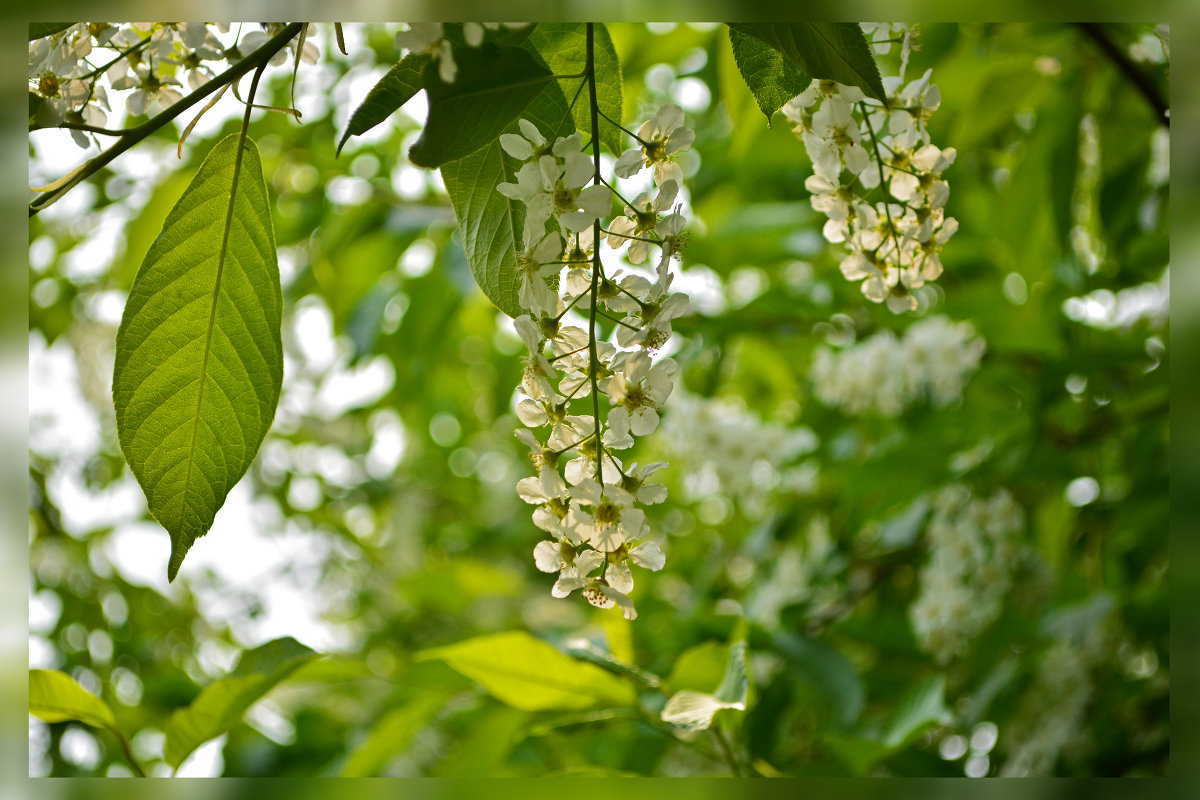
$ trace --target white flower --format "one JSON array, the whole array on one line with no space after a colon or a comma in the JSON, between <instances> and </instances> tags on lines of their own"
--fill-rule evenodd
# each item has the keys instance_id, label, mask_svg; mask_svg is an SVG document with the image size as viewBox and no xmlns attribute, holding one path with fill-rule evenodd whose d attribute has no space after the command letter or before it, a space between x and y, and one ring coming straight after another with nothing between
<instances>
[{"instance_id":1,"label":"white flower","mask_svg":"<svg viewBox=\"0 0 1200 800\"><path fill-rule=\"evenodd\" d=\"M640 193L626 209L626 214L613 219L609 226L608 243L611 248L618 248L632 239L627 256L630 263L641 264L645 261L653 244L649 239L658 237L659 214L671 207L678 192L678 183L673 180L667 180L660 188L658 195L652 201L649 192Z\"/></svg>"},{"instance_id":2,"label":"white flower","mask_svg":"<svg viewBox=\"0 0 1200 800\"><path fill-rule=\"evenodd\" d=\"M614 172L618 177L629 178L645 167L652 167L655 181L660 187L673 180L677 185L682 184L682 170L673 159L676 154L690 149L695 137L695 132L686 126L684 113L678 105L668 104L661 107L653 119L644 122L636 135L642 146L627 151L618 159L614 167Z\"/></svg>"},{"instance_id":3,"label":"white flower","mask_svg":"<svg viewBox=\"0 0 1200 800\"><path fill-rule=\"evenodd\" d=\"M674 360L666 358L652 365L650 358L645 351L639 350L630 354L622 353L614 365L616 371L608 385L609 400L616 405L608 416L611 425L614 416L626 416L629 421L629 427L634 435L643 436L652 434L658 426L659 416L657 410L668 398L673 388L674 380L678 373L678 366Z\"/></svg>"},{"instance_id":4,"label":"white flower","mask_svg":"<svg viewBox=\"0 0 1200 800\"><path fill-rule=\"evenodd\" d=\"M618 591L627 594L631 592L634 586L633 574L629 567L629 562L652 571L660 571L665 564L665 554L655 542L644 542L628 549L622 548L610 556L610 561L604 573L605 580L609 586Z\"/></svg>"}]
</instances>

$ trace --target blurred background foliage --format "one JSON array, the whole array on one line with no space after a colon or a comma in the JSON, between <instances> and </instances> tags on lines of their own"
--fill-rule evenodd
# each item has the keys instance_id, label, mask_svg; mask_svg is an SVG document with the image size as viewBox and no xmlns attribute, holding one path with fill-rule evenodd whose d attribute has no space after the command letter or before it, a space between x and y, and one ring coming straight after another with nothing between
<instances>
[{"instance_id":1,"label":"blurred background foliage","mask_svg":"<svg viewBox=\"0 0 1200 800\"><path fill-rule=\"evenodd\" d=\"M147 771L161 775L164 720L230 669L240 651L288 634L329 656L302 669L184 767L181 775L726 775L728 766L654 721L664 695L646 689L639 708L555 713L512 709L438 661L413 661L418 651L497 631L524 630L561 647L589 644L685 688L711 691L721 679L730 638L747 636L752 690L748 711L720 717L741 759L760 773L802 776L1163 775L1168 763L1168 260L1166 133L1147 101L1078 27L1044 24L924 25L907 76L931 69L944 101L929 125L935 143L958 148L948 209L961 226L943 254L947 272L922 297L922 313L968 322L987 350L951 402L915 395L897 415L822 404L809 371L822 349L841 353L887 330L899 341L917 320L869 303L838 273L839 247L825 244L803 184L811 166L781 114L769 126L736 74L723 25L610 25L625 73L626 120L638 122L667 100L683 104L698 137L686 164L693 220L679 282L692 293L694 313L676 324L682 380L659 433L638 446L637 461L668 460L669 502L649 509L649 525L669 555L664 572L639 576L637 621L553 597L529 555L541 537L513 486L528 470L513 409L522 344L473 283L438 176L409 167L404 156L421 124L406 112L333 155L348 114L397 55L391 26L370 25L344 58L322 27L320 66L301 66L297 94L305 119L265 113L252 123L271 193L285 297L285 385L277 419L258 460L172 586L164 583L168 538L150 519L117 445L109 393L113 340L125 294L165 215L215 141L238 128L235 118L189 138L176 162L177 130L169 126L30 224L30 666L63 670L108 701ZM128 775L117 741L79 724L30 720L30 775ZM1167 66L1152 24L1104 27L1166 96ZM935 529L1002 539L968 574L946 577ZM957 644L943 652L917 631L918 603L946 602L946 579L962 601L942 624ZM289 104L290 68L271 82L272 105ZM31 136L32 158L60 142ZM895 73L896 54L879 57L884 74Z\"/></svg>"}]
</instances>

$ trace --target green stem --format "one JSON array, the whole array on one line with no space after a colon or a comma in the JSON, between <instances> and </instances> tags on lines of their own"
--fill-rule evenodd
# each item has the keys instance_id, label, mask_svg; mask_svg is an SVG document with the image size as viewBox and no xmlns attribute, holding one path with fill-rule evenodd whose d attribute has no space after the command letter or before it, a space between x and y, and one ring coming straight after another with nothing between
<instances>
[{"instance_id":1,"label":"green stem","mask_svg":"<svg viewBox=\"0 0 1200 800\"><path fill-rule=\"evenodd\" d=\"M596 334L596 321L598 301L598 284L600 273L600 223L598 219L593 223L594 242L593 265L590 290L591 298L589 321L589 367L593 404L594 432L597 437L596 458L597 481L603 486L603 471L602 466L603 448L600 444L600 417L598 379L599 361ZM594 23L586 23L586 70L590 99L592 144L595 175L594 181L599 182L601 173L599 138L599 112L595 79L594 60Z\"/></svg>"},{"instance_id":2,"label":"green stem","mask_svg":"<svg viewBox=\"0 0 1200 800\"><path fill-rule=\"evenodd\" d=\"M741 768L729 742L718 722L714 719L711 729L710 729L718 745L719 750L723 759L730 768L735 777L742 777L742 773Z\"/></svg>"}]
</instances>

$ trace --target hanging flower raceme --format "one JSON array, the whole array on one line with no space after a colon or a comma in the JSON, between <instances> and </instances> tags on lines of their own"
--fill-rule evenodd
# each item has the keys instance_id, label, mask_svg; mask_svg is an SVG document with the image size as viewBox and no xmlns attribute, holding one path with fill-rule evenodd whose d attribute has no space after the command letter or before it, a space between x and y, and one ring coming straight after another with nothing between
<instances>
[{"instance_id":1,"label":"hanging flower raceme","mask_svg":"<svg viewBox=\"0 0 1200 800\"><path fill-rule=\"evenodd\" d=\"M665 553L654 540L642 506L663 502L667 488L650 480L666 463L625 466L616 453L635 447L635 437L653 434L679 373L674 360L655 356L671 335L671 321L689 310L687 295L671 291L670 261L681 249L685 219L678 200L683 174L673 156L690 147L695 137L677 106L666 106L638 129L638 147L624 154L613 171L623 179L651 169L658 192L642 192L630 203L596 174L594 158L581 151L581 133L550 140L531 121L519 120L519 132L500 136L503 151L521 163L512 182L499 184L501 194L525 206L525 220L516 249L519 302L527 312L514 322L527 351L516 414L524 426L516 435L527 445L536 473L517 482L518 496L534 507L533 523L551 536L533 548L537 569L558 575L551 593L564 598L577 590L591 604L602 608L619 607L627 618L637 617L632 598L636 567L656 571L664 567ZM650 275L615 270L607 275L597 252L596 226L611 249L628 247L627 260L642 265L659 249L658 268ZM586 329L565 319L568 312L589 317ZM625 213L613 216L614 198L622 202ZM613 328L603 339L596 318Z\"/></svg>"},{"instance_id":2,"label":"hanging flower raceme","mask_svg":"<svg viewBox=\"0 0 1200 800\"><path fill-rule=\"evenodd\" d=\"M814 209L828 217L822 233L829 242L843 244L850 250L839 266L846 279L859 282L864 295L873 302L885 302L894 313L917 309L918 303L913 292L942 274L941 248L957 229L957 221L944 215L950 189L942 174L955 160L956 150L933 145L925 123L940 104L940 93L927 72L919 79L904 85L903 75L912 36L908 31L897 35L904 43L900 75L883 78L888 101L884 107L858 89L828 80L813 80L807 89L782 108L811 157L814 173L806 182ZM871 32L886 31L896 35L896 26L871 26Z\"/></svg>"}]
</instances>

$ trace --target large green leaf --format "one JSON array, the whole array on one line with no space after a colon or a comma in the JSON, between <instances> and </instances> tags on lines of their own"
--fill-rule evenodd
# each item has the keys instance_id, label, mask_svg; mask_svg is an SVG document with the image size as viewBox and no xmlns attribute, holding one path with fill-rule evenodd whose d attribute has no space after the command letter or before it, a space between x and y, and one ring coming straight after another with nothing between
<instances>
[{"instance_id":1,"label":"large green leaf","mask_svg":"<svg viewBox=\"0 0 1200 800\"><path fill-rule=\"evenodd\" d=\"M458 68L456 80L451 84L443 83L438 74L438 65L432 62L426 65L422 81L429 99L429 113L425 128L417 142L410 148L409 157L413 165L434 168L468 155L496 140L502 131L519 116L553 79L552 72L531 53L518 47L485 45L477 48L469 47L455 48L454 57Z\"/></svg>"},{"instance_id":2,"label":"large green leaf","mask_svg":"<svg viewBox=\"0 0 1200 800\"><path fill-rule=\"evenodd\" d=\"M760 39L730 27L729 33L732 50L737 68L769 123L775 112L809 85L811 78L792 62L784 59L780 52Z\"/></svg>"},{"instance_id":3,"label":"large green leaf","mask_svg":"<svg viewBox=\"0 0 1200 800\"><path fill-rule=\"evenodd\" d=\"M528 711L551 709L584 709L599 703L626 705L634 700L633 688L597 666L572 659L549 644L523 632L513 631L478 637L418 654L418 659L440 659L460 673L478 682L493 696L512 707Z\"/></svg>"},{"instance_id":4,"label":"large green leaf","mask_svg":"<svg viewBox=\"0 0 1200 800\"><path fill-rule=\"evenodd\" d=\"M165 727L164 760L176 770L194 750L205 742L226 732L238 722L249 708L283 680L320 655L290 637L283 637L243 653L236 668L227 676L210 685L188 706L173 713Z\"/></svg>"},{"instance_id":5,"label":"large green leaf","mask_svg":"<svg viewBox=\"0 0 1200 800\"><path fill-rule=\"evenodd\" d=\"M466 157L441 166L441 174L456 215L467 260L477 283L492 303L513 319L523 313L518 301L518 279L515 252L520 243L525 214L524 204L507 198L495 189L500 183L513 180L520 163L503 152L497 139ZM521 116L533 122L548 139L574 131L566 100L557 82L549 82ZM519 132L515 122L507 131Z\"/></svg>"},{"instance_id":6,"label":"large green leaf","mask_svg":"<svg viewBox=\"0 0 1200 800\"><path fill-rule=\"evenodd\" d=\"M338 155L350 136L361 135L381 122L406 103L422 88L422 76L429 59L426 53L410 53L393 66L368 93L364 100L351 117L337 147Z\"/></svg>"},{"instance_id":7,"label":"large green leaf","mask_svg":"<svg viewBox=\"0 0 1200 800\"><path fill-rule=\"evenodd\" d=\"M107 729L119 733L112 710L103 700L88 692L68 675L58 671L31 668L29 672L29 713L47 722L79 721L93 727Z\"/></svg>"},{"instance_id":8,"label":"large green leaf","mask_svg":"<svg viewBox=\"0 0 1200 800\"><path fill-rule=\"evenodd\" d=\"M124 456L147 496L149 511L170 532L172 544L167 580L173 580L194 540L207 532L231 488L247 471L274 417L282 380L281 314L282 298L268 198L257 150L248 138L240 148L237 133L218 142L167 217L162 232L150 248L132 286L116 340L113 393L119 439Z\"/></svg>"},{"instance_id":9,"label":"large green leaf","mask_svg":"<svg viewBox=\"0 0 1200 800\"><path fill-rule=\"evenodd\" d=\"M853 23L730 23L729 28L733 31L757 38L774 48L788 61L813 78L834 80L840 83L859 87L865 94L886 103L886 94L869 46L859 26Z\"/></svg>"},{"instance_id":10,"label":"large green leaf","mask_svg":"<svg viewBox=\"0 0 1200 800\"><path fill-rule=\"evenodd\" d=\"M542 23L535 28L528 40L555 75L575 75L583 72L586 66L586 23ZM610 119L620 122L623 114L622 77L620 62L605 24L594 24L594 62L597 102L599 110ZM591 130L591 111L586 84L571 109L574 122L579 130ZM601 121L601 142L618 156L622 151L622 133L614 124ZM564 96L572 98L585 80L581 78L559 80Z\"/></svg>"}]
</instances>

